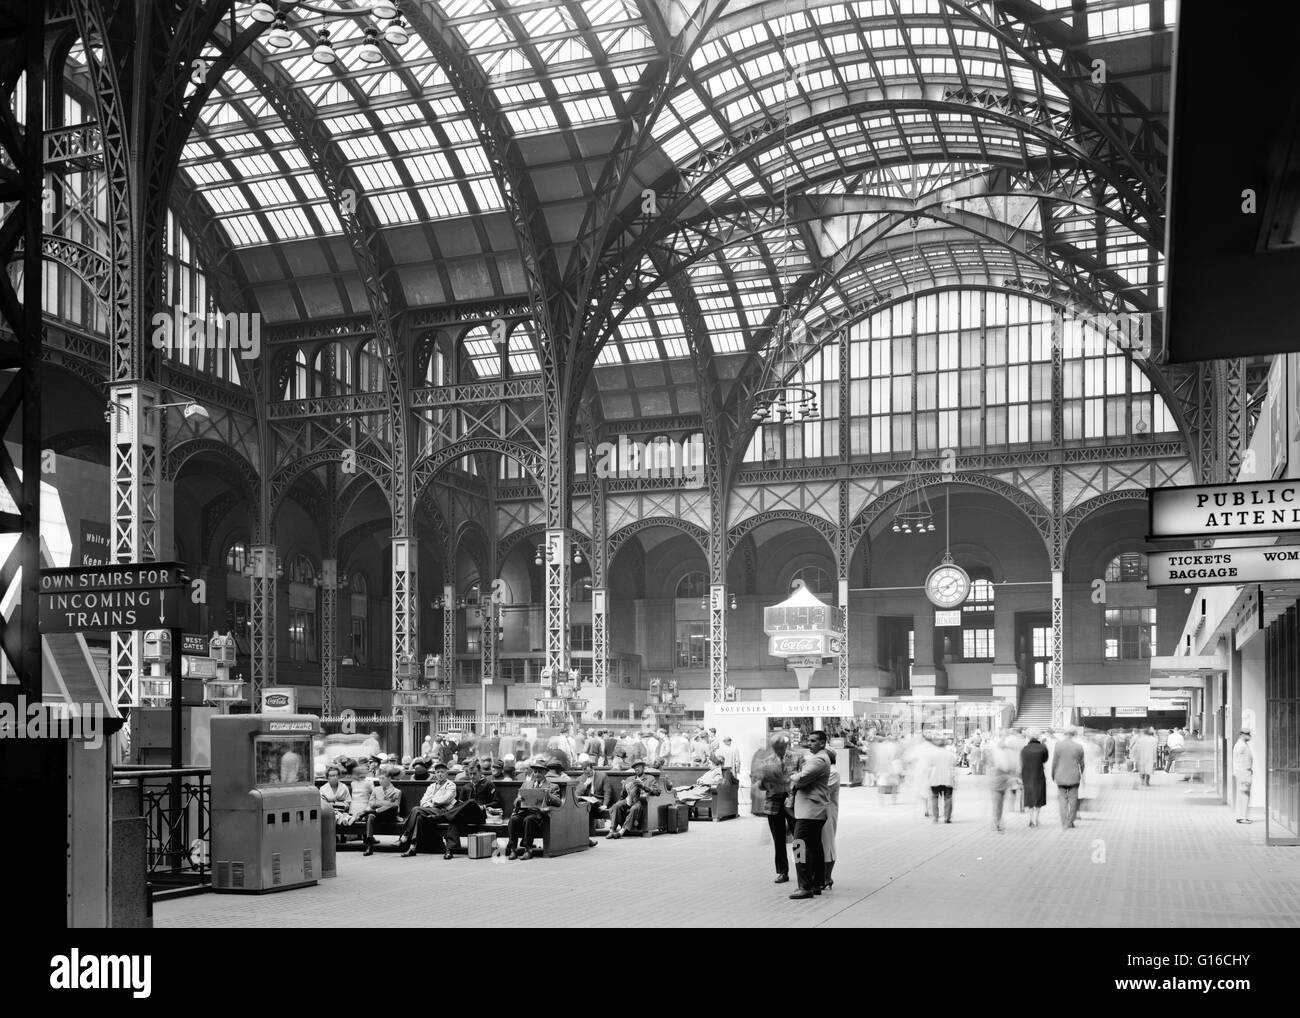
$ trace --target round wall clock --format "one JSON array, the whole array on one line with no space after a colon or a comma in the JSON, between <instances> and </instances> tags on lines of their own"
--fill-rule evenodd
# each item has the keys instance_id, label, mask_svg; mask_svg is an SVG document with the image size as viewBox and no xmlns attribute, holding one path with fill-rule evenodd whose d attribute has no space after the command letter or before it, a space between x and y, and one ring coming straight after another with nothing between
<instances>
[{"instance_id":1,"label":"round wall clock","mask_svg":"<svg viewBox=\"0 0 1300 1018\"><path fill-rule=\"evenodd\" d=\"M941 609L952 609L964 602L970 590L971 582L967 573L958 565L950 561L939 564L929 574L925 583L925 591L932 604Z\"/></svg>"}]
</instances>

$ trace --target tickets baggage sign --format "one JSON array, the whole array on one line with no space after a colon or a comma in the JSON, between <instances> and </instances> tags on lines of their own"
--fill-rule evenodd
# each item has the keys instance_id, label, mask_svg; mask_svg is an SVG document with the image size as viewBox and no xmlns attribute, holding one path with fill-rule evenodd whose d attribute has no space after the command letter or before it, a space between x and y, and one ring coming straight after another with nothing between
<instances>
[{"instance_id":1,"label":"tickets baggage sign","mask_svg":"<svg viewBox=\"0 0 1300 1018\"><path fill-rule=\"evenodd\" d=\"M1300 545L1254 545L1195 550L1148 553L1148 587L1230 585L1300 580Z\"/></svg>"}]
</instances>

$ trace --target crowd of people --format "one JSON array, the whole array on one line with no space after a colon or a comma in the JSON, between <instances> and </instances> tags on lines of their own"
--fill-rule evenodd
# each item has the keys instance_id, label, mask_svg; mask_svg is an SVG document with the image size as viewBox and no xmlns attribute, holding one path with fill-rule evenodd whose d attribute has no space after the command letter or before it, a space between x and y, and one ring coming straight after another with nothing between
<instances>
[{"instance_id":1,"label":"crowd of people","mask_svg":"<svg viewBox=\"0 0 1300 1018\"><path fill-rule=\"evenodd\" d=\"M711 795L723 782L739 783L740 757L730 735L719 736L715 728L700 727L671 737L666 729L645 729L620 736L609 730L575 728L544 740L544 749L519 764L512 752L494 756L487 746L501 747L509 742L493 731L491 739L473 743L448 736L426 737L419 755L402 758L380 752L377 734L365 739L361 756L338 755L323 764L325 781L320 790L323 802L332 812L340 839L360 833L369 857L378 843L375 826L401 820L404 828L396 844L407 858L416 855L423 823L442 825L446 859L453 858L460 838L476 825L493 824L507 827L506 857L529 860L538 854L534 845L544 830L548 812L563 805L561 783L572 766L580 770L575 795L590 806L590 846L601 829L614 841L640 827L649 799L673 788L659 767L707 767L690 785L676 790L677 801L690 807ZM401 793L394 780L428 782L419 803L404 819L400 817ZM495 781L517 781L521 784L508 817L499 808ZM631 771L624 779L610 780L610 772ZM461 783L468 783L467 795L460 792Z\"/></svg>"}]
</instances>

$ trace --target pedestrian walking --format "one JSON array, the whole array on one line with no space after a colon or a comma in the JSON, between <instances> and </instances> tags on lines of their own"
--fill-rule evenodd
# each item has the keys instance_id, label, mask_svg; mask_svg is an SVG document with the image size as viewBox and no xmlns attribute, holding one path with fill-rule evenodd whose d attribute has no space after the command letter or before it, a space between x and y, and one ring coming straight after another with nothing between
<instances>
[{"instance_id":1,"label":"pedestrian walking","mask_svg":"<svg viewBox=\"0 0 1300 1018\"><path fill-rule=\"evenodd\" d=\"M1155 768L1155 762L1157 743L1154 728L1149 727L1145 732L1140 734L1135 738L1130 746L1130 755L1134 762L1134 769L1139 776L1140 785L1149 786L1152 774Z\"/></svg>"},{"instance_id":2,"label":"pedestrian walking","mask_svg":"<svg viewBox=\"0 0 1300 1018\"><path fill-rule=\"evenodd\" d=\"M1037 731L1029 731L1027 744L1020 751L1020 767L1024 801L1024 805L1030 812L1028 827L1040 827L1039 812L1046 803L1046 775L1045 770L1048 759L1048 752Z\"/></svg>"},{"instance_id":3,"label":"pedestrian walking","mask_svg":"<svg viewBox=\"0 0 1300 1018\"><path fill-rule=\"evenodd\" d=\"M1236 784L1236 822L1240 824L1249 824L1254 823L1248 816L1253 776L1254 755L1250 745L1252 732L1242 730L1233 749L1233 773Z\"/></svg>"},{"instance_id":4,"label":"pedestrian walking","mask_svg":"<svg viewBox=\"0 0 1300 1018\"><path fill-rule=\"evenodd\" d=\"M1052 779L1057 786L1062 828L1074 828L1078 810L1078 790L1083 778L1085 762L1083 748L1075 739L1076 729L1066 729L1065 736L1056 743L1051 765Z\"/></svg>"},{"instance_id":5,"label":"pedestrian walking","mask_svg":"<svg viewBox=\"0 0 1300 1018\"><path fill-rule=\"evenodd\" d=\"M956 782L956 768L953 756L946 744L946 739L939 737L934 742L928 758L928 770L925 782L929 786L930 794L929 811L932 815L934 824L939 824L939 800L943 799L943 818L945 823L952 823L953 798Z\"/></svg>"}]
</instances>

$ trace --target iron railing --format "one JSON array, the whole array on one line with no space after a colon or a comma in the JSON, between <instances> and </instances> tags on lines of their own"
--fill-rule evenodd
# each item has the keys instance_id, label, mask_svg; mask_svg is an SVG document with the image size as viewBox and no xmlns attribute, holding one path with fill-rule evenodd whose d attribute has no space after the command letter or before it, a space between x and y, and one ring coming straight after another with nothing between
<instances>
[{"instance_id":1,"label":"iron railing","mask_svg":"<svg viewBox=\"0 0 1300 1018\"><path fill-rule=\"evenodd\" d=\"M197 767L181 768L161 768L120 765L114 768L114 784L134 784L138 789L147 831L147 870L149 882L154 885L207 885L211 883L209 864L211 827L210 769Z\"/></svg>"}]
</instances>

